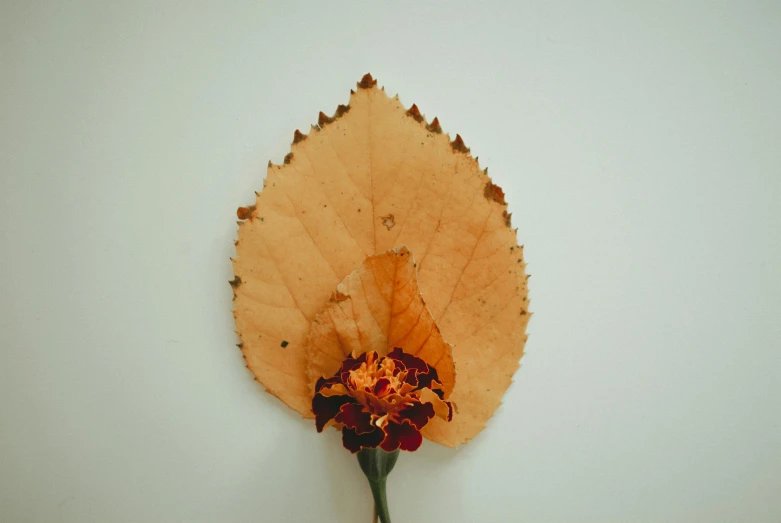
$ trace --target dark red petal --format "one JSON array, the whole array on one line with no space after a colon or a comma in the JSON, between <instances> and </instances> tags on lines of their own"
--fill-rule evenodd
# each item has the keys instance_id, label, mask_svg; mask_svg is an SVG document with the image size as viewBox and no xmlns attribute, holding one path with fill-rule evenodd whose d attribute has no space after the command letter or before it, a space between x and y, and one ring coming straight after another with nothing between
<instances>
[{"instance_id":1,"label":"dark red petal","mask_svg":"<svg viewBox=\"0 0 781 523\"><path fill-rule=\"evenodd\" d=\"M421 430L435 414L435 413L432 403L423 403L417 402L400 409L397 414L400 419L409 421L417 430Z\"/></svg>"},{"instance_id":2,"label":"dark red petal","mask_svg":"<svg viewBox=\"0 0 781 523\"><path fill-rule=\"evenodd\" d=\"M405 353L402 349L397 347L392 350L387 356L391 358L402 362L408 370L409 369L414 368L420 371L428 371L429 366L425 361L409 353Z\"/></svg>"},{"instance_id":3,"label":"dark red petal","mask_svg":"<svg viewBox=\"0 0 781 523\"><path fill-rule=\"evenodd\" d=\"M423 360L404 352L401 348L395 347L386 357L399 361L404 364L404 367L408 369L411 368L423 368L426 364ZM410 365L407 365L407 362L410 362Z\"/></svg>"},{"instance_id":4,"label":"dark red petal","mask_svg":"<svg viewBox=\"0 0 781 523\"><path fill-rule=\"evenodd\" d=\"M324 387L342 383L340 377L337 375L327 379L323 377L318 378L315 388L315 393L320 392Z\"/></svg>"},{"instance_id":5,"label":"dark red petal","mask_svg":"<svg viewBox=\"0 0 781 523\"><path fill-rule=\"evenodd\" d=\"M418 385L418 380L417 376L418 370L416 369L407 369L407 372L406 377L404 381L409 384L415 387L419 386Z\"/></svg>"},{"instance_id":6,"label":"dark red petal","mask_svg":"<svg viewBox=\"0 0 781 523\"><path fill-rule=\"evenodd\" d=\"M384 428L385 437L380 445L383 450L390 452L400 449L408 451L413 451L418 449L422 442L422 435L416 428L406 421L399 423L389 422Z\"/></svg>"},{"instance_id":7,"label":"dark red petal","mask_svg":"<svg viewBox=\"0 0 781 523\"><path fill-rule=\"evenodd\" d=\"M372 431L374 427L371 423L371 415L363 410L363 406L357 403L348 403L341 406L339 413L335 417L335 421L343 424L347 427L355 430L357 434L364 434Z\"/></svg>"},{"instance_id":8,"label":"dark red petal","mask_svg":"<svg viewBox=\"0 0 781 523\"><path fill-rule=\"evenodd\" d=\"M353 453L357 452L363 448L376 448L384 439L384 432L375 426L373 431L363 434L359 434L353 429L345 427L342 431L343 437L343 446Z\"/></svg>"},{"instance_id":9,"label":"dark red petal","mask_svg":"<svg viewBox=\"0 0 781 523\"><path fill-rule=\"evenodd\" d=\"M390 380L386 378L379 378L375 384L373 392L375 396L380 396L384 394L389 390L390 386Z\"/></svg>"},{"instance_id":10,"label":"dark red petal","mask_svg":"<svg viewBox=\"0 0 781 523\"><path fill-rule=\"evenodd\" d=\"M342 406L346 404L356 402L353 398L346 395L326 397L320 394L316 394L313 398L312 403L312 410L315 415L316 427L318 432L322 432L325 425L338 414Z\"/></svg>"},{"instance_id":11,"label":"dark red petal","mask_svg":"<svg viewBox=\"0 0 781 523\"><path fill-rule=\"evenodd\" d=\"M421 388L430 386L433 380L438 380L436 369L430 366L423 360L410 354L406 353L400 348L395 348L387 356L401 362L409 370L416 369L417 387ZM407 382L413 384L409 380L409 373Z\"/></svg>"},{"instance_id":12,"label":"dark red petal","mask_svg":"<svg viewBox=\"0 0 781 523\"><path fill-rule=\"evenodd\" d=\"M432 381L437 380L438 382L438 378L437 371L433 367L429 367L429 371L426 373L419 373L417 377L418 377L418 388L422 388L431 387Z\"/></svg>"},{"instance_id":13,"label":"dark red petal","mask_svg":"<svg viewBox=\"0 0 781 523\"><path fill-rule=\"evenodd\" d=\"M349 372L357 368L362 364L366 362L368 353L363 353L356 358L353 358L349 356L344 360L341 369L335 374L341 377L342 381L346 386L348 382L347 377L349 376ZM376 352L375 354L375 361L376 359Z\"/></svg>"}]
</instances>

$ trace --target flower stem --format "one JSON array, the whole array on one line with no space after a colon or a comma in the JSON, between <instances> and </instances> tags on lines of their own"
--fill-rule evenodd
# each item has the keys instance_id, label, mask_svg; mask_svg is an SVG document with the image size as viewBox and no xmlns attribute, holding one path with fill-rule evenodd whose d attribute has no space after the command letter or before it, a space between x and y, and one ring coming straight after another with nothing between
<instances>
[{"instance_id":1,"label":"flower stem","mask_svg":"<svg viewBox=\"0 0 781 523\"><path fill-rule=\"evenodd\" d=\"M386 489L387 477L395 465L399 455L399 450L390 453L378 448L364 449L358 452L357 457L360 465L369 482L375 504L375 513L379 518L381 523L391 523L388 507Z\"/></svg>"},{"instance_id":2,"label":"flower stem","mask_svg":"<svg viewBox=\"0 0 781 523\"><path fill-rule=\"evenodd\" d=\"M386 478L383 479L374 481L375 480L369 480L369 482L375 504L375 511L381 523L391 523L387 502L386 485Z\"/></svg>"}]
</instances>

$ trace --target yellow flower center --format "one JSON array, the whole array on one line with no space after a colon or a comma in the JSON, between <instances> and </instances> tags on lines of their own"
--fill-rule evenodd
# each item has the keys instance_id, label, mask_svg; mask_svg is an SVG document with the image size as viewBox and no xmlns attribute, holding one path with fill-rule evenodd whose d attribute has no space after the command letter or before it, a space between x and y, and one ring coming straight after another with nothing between
<instances>
[{"instance_id":1,"label":"yellow flower center","mask_svg":"<svg viewBox=\"0 0 781 523\"><path fill-rule=\"evenodd\" d=\"M368 354L367 360L357 368L349 372L349 376L347 382L349 394L365 407L372 416L372 423L379 427L383 427L387 423L389 418L393 419L395 413L403 407L413 402L418 397L411 394L415 387L405 382L407 371L403 370L394 374L396 367L394 361L390 358L383 358L378 365L375 361L373 352ZM377 388L378 382L383 379L387 381Z\"/></svg>"},{"instance_id":2,"label":"yellow flower center","mask_svg":"<svg viewBox=\"0 0 781 523\"><path fill-rule=\"evenodd\" d=\"M377 392L377 396L385 396L390 389L400 390L408 372L404 371L400 372L394 377L395 363L392 359L386 358L379 365L374 362L373 355L370 355L365 363L362 363L360 367L351 371L349 375L349 382L351 387L356 390L365 389L369 389L373 391L378 381L383 378L388 380L388 386Z\"/></svg>"}]
</instances>

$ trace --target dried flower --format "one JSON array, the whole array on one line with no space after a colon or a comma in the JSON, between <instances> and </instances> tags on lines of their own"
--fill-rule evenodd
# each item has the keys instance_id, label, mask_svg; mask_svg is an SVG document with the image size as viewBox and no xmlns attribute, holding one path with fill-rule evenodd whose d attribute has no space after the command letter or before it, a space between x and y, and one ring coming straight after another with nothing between
<instances>
[{"instance_id":1,"label":"dried flower","mask_svg":"<svg viewBox=\"0 0 781 523\"><path fill-rule=\"evenodd\" d=\"M379 447L388 453L398 449L412 451L418 449L422 442L421 430L435 415L450 422L453 412L451 403L443 399L444 395L436 370L421 359L406 353L401 348L396 348L384 357L379 357L375 351L366 352L358 356L352 355L345 359L340 369L330 378L321 378L317 381L312 406L319 433L331 422L342 427L343 445L354 454L362 449Z\"/></svg>"}]
</instances>

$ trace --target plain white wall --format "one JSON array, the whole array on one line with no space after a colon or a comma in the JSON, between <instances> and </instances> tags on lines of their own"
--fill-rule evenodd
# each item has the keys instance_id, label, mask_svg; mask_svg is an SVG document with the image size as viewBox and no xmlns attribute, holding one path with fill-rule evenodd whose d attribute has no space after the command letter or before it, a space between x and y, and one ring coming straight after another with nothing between
<instances>
[{"instance_id":1,"label":"plain white wall","mask_svg":"<svg viewBox=\"0 0 781 523\"><path fill-rule=\"evenodd\" d=\"M230 286L236 208L261 188L267 160L282 161L295 128L308 129L321 109L330 114L368 70L389 90L460 135L505 191L529 265L533 312L527 356L499 411L479 438L457 452L430 444L401 459L388 488L396 522L781 522L781 304L781 5L777 2L552 2L457 3L369 2L339 3L18 1L0 5L0 520L4 522L369 522L370 492L352 456L341 448L338 432L321 435L255 384L234 344Z\"/></svg>"}]
</instances>

